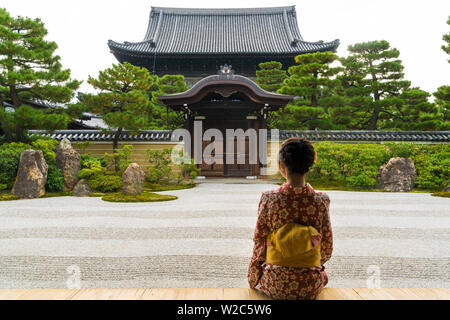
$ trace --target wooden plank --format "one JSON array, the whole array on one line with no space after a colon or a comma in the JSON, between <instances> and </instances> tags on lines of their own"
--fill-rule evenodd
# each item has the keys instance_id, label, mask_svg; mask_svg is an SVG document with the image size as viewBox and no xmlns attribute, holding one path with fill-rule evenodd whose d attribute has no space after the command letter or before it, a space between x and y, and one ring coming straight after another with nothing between
<instances>
[{"instance_id":1,"label":"wooden plank","mask_svg":"<svg viewBox=\"0 0 450 320\"><path fill-rule=\"evenodd\" d=\"M0 300L69 300L79 291L75 289L73 290L55 289L33 289L31 290L0 290Z\"/></svg>"},{"instance_id":2,"label":"wooden plank","mask_svg":"<svg viewBox=\"0 0 450 320\"><path fill-rule=\"evenodd\" d=\"M146 289L81 289L70 299L75 300L139 300L142 296Z\"/></svg>"},{"instance_id":3,"label":"wooden plank","mask_svg":"<svg viewBox=\"0 0 450 320\"><path fill-rule=\"evenodd\" d=\"M317 298L317 300L361 300L363 299L356 291L351 288L324 288Z\"/></svg>"},{"instance_id":4,"label":"wooden plank","mask_svg":"<svg viewBox=\"0 0 450 320\"><path fill-rule=\"evenodd\" d=\"M450 289L424 288L388 288L378 289L358 288L353 289L365 300L450 300Z\"/></svg>"},{"instance_id":5,"label":"wooden plank","mask_svg":"<svg viewBox=\"0 0 450 320\"><path fill-rule=\"evenodd\" d=\"M83 289L77 290L55 289L11 290L0 290L0 300L109 300L137 300L141 299L148 300L270 300L270 298L255 290L244 288L168 288L166 289ZM319 296L317 300L359 300L363 299L368 300L415 300L419 299L430 300L450 300L450 289L429 288L389 288L385 289L349 288L325 288Z\"/></svg>"},{"instance_id":6,"label":"wooden plank","mask_svg":"<svg viewBox=\"0 0 450 320\"><path fill-rule=\"evenodd\" d=\"M141 298L143 300L180 300L184 299L185 294L184 289L146 289L144 293Z\"/></svg>"}]
</instances>

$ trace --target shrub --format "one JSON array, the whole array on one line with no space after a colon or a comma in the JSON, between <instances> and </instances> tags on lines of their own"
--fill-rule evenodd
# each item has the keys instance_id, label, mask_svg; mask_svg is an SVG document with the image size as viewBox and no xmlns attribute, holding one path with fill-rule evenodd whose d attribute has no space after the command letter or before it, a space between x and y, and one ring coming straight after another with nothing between
<instances>
[{"instance_id":1,"label":"shrub","mask_svg":"<svg viewBox=\"0 0 450 320\"><path fill-rule=\"evenodd\" d=\"M450 185L450 145L441 144L439 145L423 145L408 143L366 144L348 144L328 142L321 142L313 144L319 156L317 162L313 167L309 175L309 179L313 182L325 185L339 185L343 187L372 188L376 186L379 167L387 162L391 157L403 157L410 158L414 161L417 174L416 187L420 189L433 190L438 190Z\"/></svg>"},{"instance_id":2,"label":"shrub","mask_svg":"<svg viewBox=\"0 0 450 320\"><path fill-rule=\"evenodd\" d=\"M32 149L42 151L47 164L55 164L56 162L56 155L55 151L57 144L58 146L58 141L53 139L38 139L32 142Z\"/></svg>"},{"instance_id":3,"label":"shrub","mask_svg":"<svg viewBox=\"0 0 450 320\"><path fill-rule=\"evenodd\" d=\"M48 170L47 179L45 187L45 190L49 192L59 192L63 190L64 184L64 176L61 170L55 164L51 163L49 164L48 165Z\"/></svg>"},{"instance_id":4,"label":"shrub","mask_svg":"<svg viewBox=\"0 0 450 320\"><path fill-rule=\"evenodd\" d=\"M422 145L416 147L412 158L415 164L417 174L416 185L419 189L436 190L441 190L450 184L450 145Z\"/></svg>"},{"instance_id":5,"label":"shrub","mask_svg":"<svg viewBox=\"0 0 450 320\"><path fill-rule=\"evenodd\" d=\"M120 149L114 149L112 154L105 153L104 158L107 162L107 167L110 168L115 168L116 160L117 158L118 164L118 168L120 172L121 172L125 171L130 164L131 162L130 158L133 150L135 148L131 145L125 145Z\"/></svg>"},{"instance_id":6,"label":"shrub","mask_svg":"<svg viewBox=\"0 0 450 320\"><path fill-rule=\"evenodd\" d=\"M0 146L0 183L6 185L7 189L11 189L14 183L18 168L21 154L24 150L31 149L30 145L23 143L6 143Z\"/></svg>"},{"instance_id":7,"label":"shrub","mask_svg":"<svg viewBox=\"0 0 450 320\"><path fill-rule=\"evenodd\" d=\"M81 179L90 179L97 175L100 175L105 173L106 169L102 165L100 161L96 160L86 160L88 161L84 161L82 165L82 169L78 172L78 177Z\"/></svg>"},{"instance_id":8,"label":"shrub","mask_svg":"<svg viewBox=\"0 0 450 320\"><path fill-rule=\"evenodd\" d=\"M107 167L107 160L103 157L94 156L90 154L81 153L80 156L80 160L81 168L85 168L87 166L84 164L90 161L95 161L100 163L102 167Z\"/></svg>"},{"instance_id":9,"label":"shrub","mask_svg":"<svg viewBox=\"0 0 450 320\"><path fill-rule=\"evenodd\" d=\"M120 176L114 175L100 174L96 174L88 180L87 181L88 184L90 188L96 191L101 192L114 192L120 190L122 187L122 179Z\"/></svg>"},{"instance_id":10,"label":"shrub","mask_svg":"<svg viewBox=\"0 0 450 320\"><path fill-rule=\"evenodd\" d=\"M179 183L183 180L187 180L194 179L199 175L201 171L194 162L194 159L189 158L186 154L182 151L181 150L179 155L175 160L179 163L180 170L177 175L177 183Z\"/></svg>"},{"instance_id":11,"label":"shrub","mask_svg":"<svg viewBox=\"0 0 450 320\"><path fill-rule=\"evenodd\" d=\"M365 188L371 188L376 186L379 167L388 161L390 156L386 146L378 144L343 144L328 142L322 142L313 144L318 154L318 158L309 175L310 180L325 183L337 183L343 186L347 186Z\"/></svg>"},{"instance_id":12,"label":"shrub","mask_svg":"<svg viewBox=\"0 0 450 320\"><path fill-rule=\"evenodd\" d=\"M8 184L4 184L0 183L0 191L6 190L8 186L6 185Z\"/></svg>"},{"instance_id":13,"label":"shrub","mask_svg":"<svg viewBox=\"0 0 450 320\"><path fill-rule=\"evenodd\" d=\"M146 178L149 182L154 183L158 183L164 180L170 180L172 171L171 164L171 149L165 149L161 150L147 150L148 161L150 165L147 167Z\"/></svg>"}]
</instances>

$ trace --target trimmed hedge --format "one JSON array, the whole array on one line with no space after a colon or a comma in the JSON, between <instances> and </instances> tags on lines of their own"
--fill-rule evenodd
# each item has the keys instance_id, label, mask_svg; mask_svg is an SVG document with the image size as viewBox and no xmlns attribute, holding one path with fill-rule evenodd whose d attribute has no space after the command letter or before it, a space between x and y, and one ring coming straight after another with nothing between
<instances>
[{"instance_id":1,"label":"trimmed hedge","mask_svg":"<svg viewBox=\"0 0 450 320\"><path fill-rule=\"evenodd\" d=\"M309 180L320 184L329 185L338 185L355 188L367 189L376 188L379 167L388 162L391 157L410 157L414 161L417 173L416 188L430 190L439 190L450 184L450 145L423 145L407 143L367 144L350 144L327 142L313 143L319 157L309 174Z\"/></svg>"}]
</instances>

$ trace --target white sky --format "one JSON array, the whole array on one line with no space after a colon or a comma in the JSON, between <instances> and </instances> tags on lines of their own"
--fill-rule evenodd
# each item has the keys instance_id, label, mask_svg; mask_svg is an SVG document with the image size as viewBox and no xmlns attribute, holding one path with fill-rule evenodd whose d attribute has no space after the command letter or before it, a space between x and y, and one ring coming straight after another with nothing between
<instances>
[{"instance_id":1,"label":"white sky","mask_svg":"<svg viewBox=\"0 0 450 320\"><path fill-rule=\"evenodd\" d=\"M441 50L443 34L450 31L450 27L446 24L447 18L450 14L450 1L442 0L317 0L311 1L279 0L275 1L257 0L229 0L225 2L198 0L183 1L175 0L154 1L150 0L79 0L75 1L49 0L1 0L0 7L4 7L14 16L18 15L41 18L49 31L48 39L56 41L59 47L57 53L61 56L64 67L71 69L73 78L85 81L80 90L93 91L86 83L88 75L97 76L97 72L117 62L107 46L108 39L119 41L142 41L146 31L151 6L182 7L262 7L295 5L301 34L306 41L333 40L337 38L341 40L338 55L347 55L347 46L352 43L384 39L400 50L405 69L405 78L412 81L412 85L431 92L441 85L450 84L450 64L446 62L449 57Z\"/></svg>"}]
</instances>

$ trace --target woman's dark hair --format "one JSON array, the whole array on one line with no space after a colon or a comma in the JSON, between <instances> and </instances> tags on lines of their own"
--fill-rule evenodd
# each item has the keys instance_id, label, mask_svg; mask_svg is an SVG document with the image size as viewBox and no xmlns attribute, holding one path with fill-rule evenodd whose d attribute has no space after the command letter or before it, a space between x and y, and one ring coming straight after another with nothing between
<instances>
[{"instance_id":1,"label":"woman's dark hair","mask_svg":"<svg viewBox=\"0 0 450 320\"><path fill-rule=\"evenodd\" d=\"M290 138L283 142L279 152L279 162L282 162L286 167L289 173L300 174L306 174L313 165L315 161L315 151L313 145L308 140L301 138Z\"/></svg>"}]
</instances>

